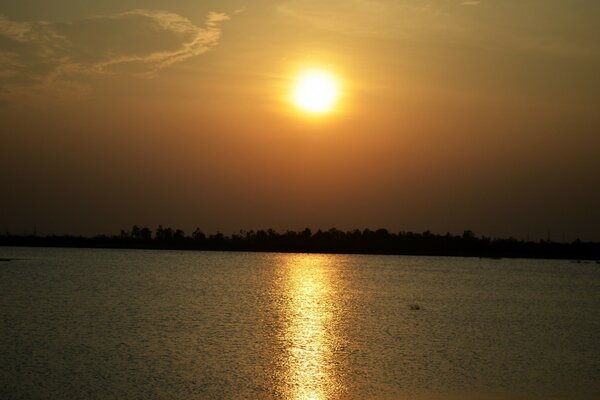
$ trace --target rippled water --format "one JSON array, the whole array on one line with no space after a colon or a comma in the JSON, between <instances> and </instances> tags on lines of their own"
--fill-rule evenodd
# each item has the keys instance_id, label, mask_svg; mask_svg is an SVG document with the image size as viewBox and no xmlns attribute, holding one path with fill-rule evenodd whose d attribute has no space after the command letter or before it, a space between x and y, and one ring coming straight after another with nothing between
<instances>
[{"instance_id":1,"label":"rippled water","mask_svg":"<svg viewBox=\"0 0 600 400\"><path fill-rule=\"evenodd\" d=\"M551 261L379 256L56 249L0 248L0 256L20 259L0 262L0 399L92 399L357 399L380 398L407 399L600 399L600 265Z\"/></svg>"}]
</instances>

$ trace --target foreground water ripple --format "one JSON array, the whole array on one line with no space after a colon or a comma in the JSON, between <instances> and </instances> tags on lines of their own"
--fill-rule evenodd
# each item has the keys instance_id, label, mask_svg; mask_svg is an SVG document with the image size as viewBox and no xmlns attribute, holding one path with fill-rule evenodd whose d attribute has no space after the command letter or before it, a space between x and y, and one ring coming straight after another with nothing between
<instances>
[{"instance_id":1,"label":"foreground water ripple","mask_svg":"<svg viewBox=\"0 0 600 400\"><path fill-rule=\"evenodd\" d=\"M600 342L596 339L600 328L600 266L547 260L503 260L420 257L65 249L0 248L0 257L16 259L0 264L0 399L36 398L143 399L354 399L377 398L404 399L600 399Z\"/></svg>"}]
</instances>

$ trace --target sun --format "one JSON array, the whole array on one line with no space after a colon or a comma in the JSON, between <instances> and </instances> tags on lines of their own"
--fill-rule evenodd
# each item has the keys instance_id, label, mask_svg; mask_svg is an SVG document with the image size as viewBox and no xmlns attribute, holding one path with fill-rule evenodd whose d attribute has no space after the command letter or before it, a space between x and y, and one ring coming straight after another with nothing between
<instances>
[{"instance_id":1,"label":"sun","mask_svg":"<svg viewBox=\"0 0 600 400\"><path fill-rule=\"evenodd\" d=\"M327 71L318 69L312 69L301 72L297 79L294 87L292 100L296 106L305 111L314 114L322 114L330 111L334 108L339 96L339 84L334 75Z\"/></svg>"}]
</instances>

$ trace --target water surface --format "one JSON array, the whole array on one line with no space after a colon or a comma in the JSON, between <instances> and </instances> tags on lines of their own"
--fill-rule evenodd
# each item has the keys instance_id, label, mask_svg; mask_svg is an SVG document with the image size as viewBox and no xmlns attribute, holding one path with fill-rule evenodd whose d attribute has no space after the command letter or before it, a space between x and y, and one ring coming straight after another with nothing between
<instances>
[{"instance_id":1,"label":"water surface","mask_svg":"<svg viewBox=\"0 0 600 400\"><path fill-rule=\"evenodd\" d=\"M0 248L0 258L18 258L0 263L0 399L42 399L73 398L108 399L354 399L377 398L404 399L600 399L600 265L543 260L503 260L421 257L156 251L18 248Z\"/></svg>"}]
</instances>

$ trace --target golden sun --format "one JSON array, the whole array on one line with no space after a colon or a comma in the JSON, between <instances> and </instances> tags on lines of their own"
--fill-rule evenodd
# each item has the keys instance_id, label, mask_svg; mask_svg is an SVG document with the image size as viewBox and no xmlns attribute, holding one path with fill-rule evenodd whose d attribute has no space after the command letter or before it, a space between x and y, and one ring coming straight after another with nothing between
<instances>
[{"instance_id":1,"label":"golden sun","mask_svg":"<svg viewBox=\"0 0 600 400\"><path fill-rule=\"evenodd\" d=\"M332 110L339 96L339 85L337 79L330 73L324 70L311 69L303 72L298 76L293 93L293 101L296 106L305 111L314 114L320 114L328 112Z\"/></svg>"}]
</instances>

